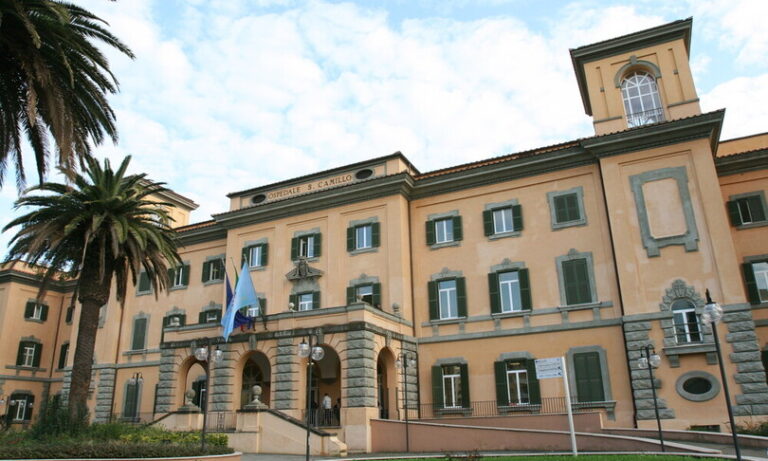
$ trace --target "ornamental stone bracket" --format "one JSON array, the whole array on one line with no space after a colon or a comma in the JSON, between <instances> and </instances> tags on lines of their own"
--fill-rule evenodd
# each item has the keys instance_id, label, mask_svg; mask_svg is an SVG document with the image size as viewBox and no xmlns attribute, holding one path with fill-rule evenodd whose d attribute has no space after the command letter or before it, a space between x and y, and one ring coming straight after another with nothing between
<instances>
[{"instance_id":1,"label":"ornamental stone bracket","mask_svg":"<svg viewBox=\"0 0 768 461\"><path fill-rule=\"evenodd\" d=\"M316 278L321 276L325 273L322 270L311 267L308 263L306 258L302 257L296 262L296 267L286 274L286 278L291 281L297 281Z\"/></svg>"}]
</instances>

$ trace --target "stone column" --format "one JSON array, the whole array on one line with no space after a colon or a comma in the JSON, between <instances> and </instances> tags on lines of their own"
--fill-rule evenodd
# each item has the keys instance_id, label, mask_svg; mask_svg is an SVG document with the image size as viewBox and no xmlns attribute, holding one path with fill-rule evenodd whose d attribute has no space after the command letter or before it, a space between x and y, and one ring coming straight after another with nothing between
<instances>
[{"instance_id":1,"label":"stone column","mask_svg":"<svg viewBox=\"0 0 768 461\"><path fill-rule=\"evenodd\" d=\"M346 393L344 412L344 439L347 443L350 452L370 452L371 448L370 419L378 417L378 409L376 399L376 363L374 355L374 333L367 331L352 331L347 334L346 355L346 372L344 378L343 389Z\"/></svg>"},{"instance_id":2,"label":"stone column","mask_svg":"<svg viewBox=\"0 0 768 461\"><path fill-rule=\"evenodd\" d=\"M230 344L218 345L223 352L223 359L220 363L216 364L212 361L210 363L211 381L211 389L209 392L211 404L209 408L210 411L223 411L234 410L233 405L233 380L235 369L235 355Z\"/></svg>"},{"instance_id":3,"label":"stone column","mask_svg":"<svg viewBox=\"0 0 768 461\"><path fill-rule=\"evenodd\" d=\"M159 378L157 395L156 410L158 414L168 413L174 410L173 405L176 391L178 370L176 363L176 351L173 349L162 349L161 354L161 363L159 369Z\"/></svg>"},{"instance_id":4,"label":"stone column","mask_svg":"<svg viewBox=\"0 0 768 461\"><path fill-rule=\"evenodd\" d=\"M286 410L297 409L296 396L296 390L298 375L298 358L296 348L293 338L281 338L277 340L277 349L276 362L274 370L271 374L272 385L274 388L274 401L271 406L278 410Z\"/></svg>"},{"instance_id":5,"label":"stone column","mask_svg":"<svg viewBox=\"0 0 768 461\"><path fill-rule=\"evenodd\" d=\"M647 369L638 369L638 361L644 354L643 348L647 345L653 345L653 341L648 338L651 327L651 321L630 321L625 316L624 331L625 342L628 352L629 363L631 368L631 380L637 420L654 420L655 416L653 393ZM662 384L661 380L654 376L653 384L657 391L657 397L656 401L659 409L659 415L661 419L675 419L675 413L673 409L668 408L666 400L659 397L659 390Z\"/></svg>"},{"instance_id":6,"label":"stone column","mask_svg":"<svg viewBox=\"0 0 768 461\"><path fill-rule=\"evenodd\" d=\"M741 394L735 394L734 414L739 416L763 415L768 414L768 386L755 331L755 327L749 305L729 306L723 316L722 324L726 326L728 332L725 336L725 341L731 345L734 351L727 356L737 369L733 379L740 385ZM721 327L718 331L722 339L723 332Z\"/></svg>"},{"instance_id":7,"label":"stone column","mask_svg":"<svg viewBox=\"0 0 768 461\"><path fill-rule=\"evenodd\" d=\"M100 370L99 377L94 414L94 422L108 422L112 414L113 397L115 390L116 368L105 368Z\"/></svg>"}]
</instances>

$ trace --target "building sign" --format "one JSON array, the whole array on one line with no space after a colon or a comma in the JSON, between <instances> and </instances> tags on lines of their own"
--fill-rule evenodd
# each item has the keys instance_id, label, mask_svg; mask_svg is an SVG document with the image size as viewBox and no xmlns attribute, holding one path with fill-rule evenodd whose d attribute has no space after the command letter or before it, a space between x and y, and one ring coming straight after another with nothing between
<instances>
[{"instance_id":1,"label":"building sign","mask_svg":"<svg viewBox=\"0 0 768 461\"><path fill-rule=\"evenodd\" d=\"M557 378L563 376L562 360L559 356L554 358L536 359L535 364L537 379Z\"/></svg>"},{"instance_id":2,"label":"building sign","mask_svg":"<svg viewBox=\"0 0 768 461\"><path fill-rule=\"evenodd\" d=\"M354 174L348 173L333 177L320 179L312 182L297 185L286 188L268 192L266 194L266 200L270 201L287 198L298 195L344 184L352 182L354 179Z\"/></svg>"}]
</instances>

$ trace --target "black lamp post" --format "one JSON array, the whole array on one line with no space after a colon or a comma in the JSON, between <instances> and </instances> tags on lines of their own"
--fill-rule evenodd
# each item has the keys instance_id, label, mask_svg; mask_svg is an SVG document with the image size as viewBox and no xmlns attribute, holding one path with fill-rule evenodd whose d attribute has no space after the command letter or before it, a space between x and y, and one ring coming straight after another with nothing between
<instances>
[{"instance_id":1,"label":"black lamp post","mask_svg":"<svg viewBox=\"0 0 768 461\"><path fill-rule=\"evenodd\" d=\"M216 363L220 362L223 356L223 351L217 348L212 350L210 340L210 338L206 338L205 345L195 349L194 354L195 358L203 365L206 373L205 390L205 400L201 397L200 402L203 407L203 423L201 433L201 446L204 451L206 444L207 418L208 412L208 396L210 393L210 378L211 372Z\"/></svg>"},{"instance_id":2,"label":"black lamp post","mask_svg":"<svg viewBox=\"0 0 768 461\"><path fill-rule=\"evenodd\" d=\"M659 412L653 373L653 369L658 367L661 362L661 358L656 352L654 346L649 344L644 347L644 357L641 357L638 361L638 367L641 369L648 369L649 382L652 393L656 422L657 420L658 435L660 442L662 452L665 452L665 448Z\"/></svg>"},{"instance_id":3,"label":"black lamp post","mask_svg":"<svg viewBox=\"0 0 768 461\"><path fill-rule=\"evenodd\" d=\"M307 378L306 425L306 461L310 461L310 425L312 409L311 406L311 394L312 372L313 364L323 359L324 355L324 350L321 346L317 345L317 336L313 334L308 334L306 338L299 344L297 353L300 358L307 358Z\"/></svg>"},{"instance_id":4,"label":"black lamp post","mask_svg":"<svg viewBox=\"0 0 768 461\"><path fill-rule=\"evenodd\" d=\"M724 393L731 429L736 457L737 461L742 461L736 428L730 397L726 374L723 360L716 326L722 318L723 314L723 308L711 299L708 288L705 293L706 297L706 303L702 316L702 320L705 324L710 326L712 330Z\"/></svg>"},{"instance_id":5,"label":"black lamp post","mask_svg":"<svg viewBox=\"0 0 768 461\"><path fill-rule=\"evenodd\" d=\"M408 376L407 372L408 368L414 368L416 365L415 354L410 354L407 352L401 352L399 357L396 362L396 368L401 369L403 382L404 393L403 397L405 417L406 450L406 452L410 452L409 439L409 410L408 387Z\"/></svg>"}]
</instances>

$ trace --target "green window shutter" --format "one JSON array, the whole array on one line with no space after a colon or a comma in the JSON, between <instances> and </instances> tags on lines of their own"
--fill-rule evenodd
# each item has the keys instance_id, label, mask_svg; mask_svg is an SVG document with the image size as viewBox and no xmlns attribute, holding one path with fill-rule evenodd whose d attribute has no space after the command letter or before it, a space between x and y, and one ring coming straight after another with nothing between
<instances>
[{"instance_id":1,"label":"green window shutter","mask_svg":"<svg viewBox=\"0 0 768 461\"><path fill-rule=\"evenodd\" d=\"M498 406L505 406L509 405L507 388L506 363L505 361L494 362L495 382L496 388L496 398Z\"/></svg>"},{"instance_id":2,"label":"green window shutter","mask_svg":"<svg viewBox=\"0 0 768 461\"><path fill-rule=\"evenodd\" d=\"M735 201L730 201L726 202L727 209L730 220L732 226L738 226L742 225L742 223L737 201L733 200Z\"/></svg>"},{"instance_id":3,"label":"green window shutter","mask_svg":"<svg viewBox=\"0 0 768 461\"><path fill-rule=\"evenodd\" d=\"M493 210L484 210L483 215L484 236L489 236L494 234Z\"/></svg>"},{"instance_id":4,"label":"green window shutter","mask_svg":"<svg viewBox=\"0 0 768 461\"><path fill-rule=\"evenodd\" d=\"M265 316L267 315L267 299L265 298L258 298L259 300L259 305L260 315Z\"/></svg>"},{"instance_id":5,"label":"green window shutter","mask_svg":"<svg viewBox=\"0 0 768 461\"><path fill-rule=\"evenodd\" d=\"M145 348L146 329L147 323L147 318L139 318L134 320L134 328L132 342L132 350L140 350Z\"/></svg>"},{"instance_id":6,"label":"green window shutter","mask_svg":"<svg viewBox=\"0 0 768 461\"><path fill-rule=\"evenodd\" d=\"M425 225L426 229L426 241L427 245L434 245L436 241L435 232L435 225L434 221L427 221Z\"/></svg>"},{"instance_id":7,"label":"green window shutter","mask_svg":"<svg viewBox=\"0 0 768 461\"><path fill-rule=\"evenodd\" d=\"M66 361L69 345L68 343L64 343L66 344L62 344L60 348L60 352L58 364L58 369L63 369L66 365Z\"/></svg>"},{"instance_id":8,"label":"green window shutter","mask_svg":"<svg viewBox=\"0 0 768 461\"><path fill-rule=\"evenodd\" d=\"M294 307L294 309L298 310L298 295L296 294L292 294L290 295L289 296L289 303L292 303Z\"/></svg>"},{"instance_id":9,"label":"green window shutter","mask_svg":"<svg viewBox=\"0 0 768 461\"><path fill-rule=\"evenodd\" d=\"M499 280L498 273L488 273L489 294L490 296L491 313L501 313L501 307L499 287Z\"/></svg>"},{"instance_id":10,"label":"green window shutter","mask_svg":"<svg viewBox=\"0 0 768 461\"><path fill-rule=\"evenodd\" d=\"M170 323L171 316L165 316L164 318L163 316L162 324L163 328L167 327Z\"/></svg>"},{"instance_id":11,"label":"green window shutter","mask_svg":"<svg viewBox=\"0 0 768 461\"><path fill-rule=\"evenodd\" d=\"M442 368L439 364L432 367L432 393L433 407L437 409L438 408L443 408L444 404L443 387L442 376L443 378Z\"/></svg>"},{"instance_id":12,"label":"green window shutter","mask_svg":"<svg viewBox=\"0 0 768 461\"><path fill-rule=\"evenodd\" d=\"M766 215L760 196L752 196L747 199L752 217L752 222L757 222L766 220Z\"/></svg>"},{"instance_id":13,"label":"green window shutter","mask_svg":"<svg viewBox=\"0 0 768 461\"><path fill-rule=\"evenodd\" d=\"M268 262L268 251L269 245L268 243L264 243L263 245L262 243L262 264L263 266L267 266Z\"/></svg>"},{"instance_id":14,"label":"green window shutter","mask_svg":"<svg viewBox=\"0 0 768 461\"><path fill-rule=\"evenodd\" d=\"M456 216L452 218L453 220L453 225L454 241L459 241L463 239L462 220L461 216Z\"/></svg>"},{"instance_id":15,"label":"green window shutter","mask_svg":"<svg viewBox=\"0 0 768 461\"><path fill-rule=\"evenodd\" d=\"M147 273L142 271L139 276L139 283L138 290L139 292L143 292L150 291L151 287L149 277Z\"/></svg>"},{"instance_id":16,"label":"green window shutter","mask_svg":"<svg viewBox=\"0 0 768 461\"><path fill-rule=\"evenodd\" d=\"M175 277L175 269L173 268L168 268L167 271L167 275L169 280L170 286L173 286L173 284Z\"/></svg>"},{"instance_id":17,"label":"green window shutter","mask_svg":"<svg viewBox=\"0 0 768 461\"><path fill-rule=\"evenodd\" d=\"M217 280L224 280L225 264L223 257L222 259L218 259L214 261L214 262L218 268L218 272L219 276L218 276Z\"/></svg>"},{"instance_id":18,"label":"green window shutter","mask_svg":"<svg viewBox=\"0 0 768 461\"><path fill-rule=\"evenodd\" d=\"M555 217L556 223L560 223L565 222L568 220L566 205L565 200L565 196L555 196L553 200L553 204L555 209Z\"/></svg>"},{"instance_id":19,"label":"green window shutter","mask_svg":"<svg viewBox=\"0 0 768 461\"><path fill-rule=\"evenodd\" d=\"M318 257L321 256L321 252L322 244L321 246L322 238L322 233L318 233L313 235L315 236L314 240L314 257Z\"/></svg>"},{"instance_id":20,"label":"green window shutter","mask_svg":"<svg viewBox=\"0 0 768 461\"><path fill-rule=\"evenodd\" d=\"M33 343L35 348L34 350L33 365L35 367L39 367L40 363L42 348L43 345L39 343Z\"/></svg>"},{"instance_id":21,"label":"green window shutter","mask_svg":"<svg viewBox=\"0 0 768 461\"><path fill-rule=\"evenodd\" d=\"M467 364L459 364L460 372L460 377L461 381L460 385L461 389L461 406L464 408L471 408L471 402L469 388L468 368Z\"/></svg>"},{"instance_id":22,"label":"green window shutter","mask_svg":"<svg viewBox=\"0 0 768 461\"><path fill-rule=\"evenodd\" d=\"M467 305L466 286L464 277L456 278L457 309L458 317L467 317Z\"/></svg>"},{"instance_id":23,"label":"green window shutter","mask_svg":"<svg viewBox=\"0 0 768 461\"><path fill-rule=\"evenodd\" d=\"M25 308L24 319L29 319L33 317L34 315L35 302L27 302Z\"/></svg>"},{"instance_id":24,"label":"green window shutter","mask_svg":"<svg viewBox=\"0 0 768 461\"><path fill-rule=\"evenodd\" d=\"M73 320L74 310L74 306L69 306L66 311L65 322L67 323L71 323Z\"/></svg>"},{"instance_id":25,"label":"green window shutter","mask_svg":"<svg viewBox=\"0 0 768 461\"><path fill-rule=\"evenodd\" d=\"M372 247L379 247L380 245L380 223L376 222L375 222L371 224Z\"/></svg>"},{"instance_id":26,"label":"green window shutter","mask_svg":"<svg viewBox=\"0 0 768 461\"><path fill-rule=\"evenodd\" d=\"M761 360L764 367L764 369L768 370L768 350L762 350L761 353Z\"/></svg>"},{"instance_id":27,"label":"green window shutter","mask_svg":"<svg viewBox=\"0 0 768 461\"><path fill-rule=\"evenodd\" d=\"M567 261L563 261L562 265L563 277L565 285L566 299L566 304L569 305L592 302L592 297L588 273L588 268L586 259L581 258Z\"/></svg>"},{"instance_id":28,"label":"green window shutter","mask_svg":"<svg viewBox=\"0 0 768 461\"><path fill-rule=\"evenodd\" d=\"M184 286L188 286L189 285L189 281L191 266L187 264L188 265L183 265L182 282Z\"/></svg>"},{"instance_id":29,"label":"green window shutter","mask_svg":"<svg viewBox=\"0 0 768 461\"><path fill-rule=\"evenodd\" d=\"M138 384L128 384L126 387L126 391L123 412L123 417L134 418L136 415L136 407L138 391Z\"/></svg>"},{"instance_id":30,"label":"green window shutter","mask_svg":"<svg viewBox=\"0 0 768 461\"><path fill-rule=\"evenodd\" d=\"M526 361L526 366L528 382L529 400L531 404L541 404L541 397L539 381L536 376L535 361L531 359Z\"/></svg>"},{"instance_id":31,"label":"green window shutter","mask_svg":"<svg viewBox=\"0 0 768 461\"><path fill-rule=\"evenodd\" d=\"M298 237L294 237L291 241L291 260L295 260L298 259L299 238Z\"/></svg>"},{"instance_id":32,"label":"green window shutter","mask_svg":"<svg viewBox=\"0 0 768 461\"><path fill-rule=\"evenodd\" d=\"M46 321L48 316L49 306L44 304L41 307L41 321Z\"/></svg>"},{"instance_id":33,"label":"green window shutter","mask_svg":"<svg viewBox=\"0 0 768 461\"><path fill-rule=\"evenodd\" d=\"M313 304L312 308L315 309L319 309L321 305L320 303L321 297L321 293L318 291L312 293L313 299Z\"/></svg>"},{"instance_id":34,"label":"green window shutter","mask_svg":"<svg viewBox=\"0 0 768 461\"><path fill-rule=\"evenodd\" d=\"M356 289L353 285L352 287L347 287L346 290L347 305L349 305L356 302Z\"/></svg>"},{"instance_id":35,"label":"green window shutter","mask_svg":"<svg viewBox=\"0 0 768 461\"><path fill-rule=\"evenodd\" d=\"M742 266L748 299L751 304L760 304L760 298L757 283L755 278L754 273L753 267L751 263L743 263Z\"/></svg>"},{"instance_id":36,"label":"green window shutter","mask_svg":"<svg viewBox=\"0 0 768 461\"><path fill-rule=\"evenodd\" d=\"M518 272L519 283L521 299L522 309L524 310L528 310L532 309L532 300L529 277L529 269L519 269Z\"/></svg>"},{"instance_id":37,"label":"green window shutter","mask_svg":"<svg viewBox=\"0 0 768 461\"><path fill-rule=\"evenodd\" d=\"M34 395L29 394L27 398L27 404L25 410L24 420L28 421L32 419L33 408L35 399Z\"/></svg>"},{"instance_id":38,"label":"green window shutter","mask_svg":"<svg viewBox=\"0 0 768 461\"><path fill-rule=\"evenodd\" d=\"M439 314L438 295L438 289L436 281L429 281L428 284L428 302L429 308L430 320L436 320L440 318Z\"/></svg>"},{"instance_id":39,"label":"green window shutter","mask_svg":"<svg viewBox=\"0 0 768 461\"><path fill-rule=\"evenodd\" d=\"M568 205L568 213L570 217L570 220L578 220L582 218L581 215L578 200L579 202L578 194L574 193L568 195L566 201Z\"/></svg>"},{"instance_id":40,"label":"green window shutter","mask_svg":"<svg viewBox=\"0 0 768 461\"><path fill-rule=\"evenodd\" d=\"M523 224L522 205L513 205L511 208L512 219L513 225L513 231L521 231L523 228Z\"/></svg>"},{"instance_id":41,"label":"green window shutter","mask_svg":"<svg viewBox=\"0 0 768 461\"><path fill-rule=\"evenodd\" d=\"M598 352L582 353L574 354L574 362L577 397L580 402L605 401L599 354Z\"/></svg>"},{"instance_id":42,"label":"green window shutter","mask_svg":"<svg viewBox=\"0 0 768 461\"><path fill-rule=\"evenodd\" d=\"M372 284L372 302L374 307L382 308L381 307L381 284L379 283L376 283Z\"/></svg>"},{"instance_id":43,"label":"green window shutter","mask_svg":"<svg viewBox=\"0 0 768 461\"><path fill-rule=\"evenodd\" d=\"M347 251L351 251L355 250L356 246L356 228L354 227L348 227L347 230Z\"/></svg>"},{"instance_id":44,"label":"green window shutter","mask_svg":"<svg viewBox=\"0 0 768 461\"><path fill-rule=\"evenodd\" d=\"M202 266L201 277L202 282L207 282L208 280L210 269L210 261L205 261Z\"/></svg>"},{"instance_id":45,"label":"green window shutter","mask_svg":"<svg viewBox=\"0 0 768 461\"><path fill-rule=\"evenodd\" d=\"M180 322L180 326L185 326L186 324L186 314L180 314L182 315L178 315Z\"/></svg>"},{"instance_id":46,"label":"green window shutter","mask_svg":"<svg viewBox=\"0 0 768 461\"><path fill-rule=\"evenodd\" d=\"M23 364L23 356L24 348L26 347L27 343L28 342L22 341L19 344L19 348L18 348L16 365L18 366L22 366Z\"/></svg>"},{"instance_id":47,"label":"green window shutter","mask_svg":"<svg viewBox=\"0 0 768 461\"><path fill-rule=\"evenodd\" d=\"M241 253L241 259L240 268L238 268L238 269L242 268L243 264L247 263L250 267L251 263L249 256L250 251L251 247L243 247Z\"/></svg>"},{"instance_id":48,"label":"green window shutter","mask_svg":"<svg viewBox=\"0 0 768 461\"><path fill-rule=\"evenodd\" d=\"M198 314L198 323L201 324L205 323L206 312L203 311Z\"/></svg>"}]
</instances>

